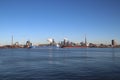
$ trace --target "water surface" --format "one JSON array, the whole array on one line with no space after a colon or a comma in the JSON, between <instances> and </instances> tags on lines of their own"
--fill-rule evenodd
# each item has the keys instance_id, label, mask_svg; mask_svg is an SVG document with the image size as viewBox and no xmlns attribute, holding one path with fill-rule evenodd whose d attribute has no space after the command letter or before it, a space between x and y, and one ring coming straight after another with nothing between
<instances>
[{"instance_id":1,"label":"water surface","mask_svg":"<svg viewBox=\"0 0 120 80\"><path fill-rule=\"evenodd\" d=\"M58 49L0 49L0 80L120 80L120 48L87 48L69 49L61 49L56 48Z\"/></svg>"}]
</instances>

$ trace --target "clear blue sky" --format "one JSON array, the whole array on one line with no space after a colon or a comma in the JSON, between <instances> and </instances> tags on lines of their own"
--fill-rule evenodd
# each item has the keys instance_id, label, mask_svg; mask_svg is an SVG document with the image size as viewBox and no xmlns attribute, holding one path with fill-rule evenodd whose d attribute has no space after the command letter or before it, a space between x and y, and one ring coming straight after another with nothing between
<instances>
[{"instance_id":1,"label":"clear blue sky","mask_svg":"<svg viewBox=\"0 0 120 80\"><path fill-rule=\"evenodd\" d=\"M34 43L47 43L46 39L49 38L54 38L57 42L63 40L64 37L67 37L70 41L79 42L84 41L84 36L86 33L88 41L88 42L97 43L108 43L112 40L110 39L116 39L120 44L120 0L0 0L0 44L11 44L11 37L13 34L14 38L14 42L19 41L19 43L25 43L26 40L30 40Z\"/></svg>"}]
</instances>

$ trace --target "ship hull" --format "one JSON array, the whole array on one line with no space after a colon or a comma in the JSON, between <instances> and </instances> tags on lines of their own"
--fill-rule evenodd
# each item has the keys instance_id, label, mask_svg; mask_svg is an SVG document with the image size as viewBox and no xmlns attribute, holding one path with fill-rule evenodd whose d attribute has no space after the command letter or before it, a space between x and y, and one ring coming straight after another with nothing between
<instances>
[{"instance_id":1,"label":"ship hull","mask_svg":"<svg viewBox=\"0 0 120 80\"><path fill-rule=\"evenodd\" d=\"M60 48L87 48L87 46L63 46Z\"/></svg>"}]
</instances>

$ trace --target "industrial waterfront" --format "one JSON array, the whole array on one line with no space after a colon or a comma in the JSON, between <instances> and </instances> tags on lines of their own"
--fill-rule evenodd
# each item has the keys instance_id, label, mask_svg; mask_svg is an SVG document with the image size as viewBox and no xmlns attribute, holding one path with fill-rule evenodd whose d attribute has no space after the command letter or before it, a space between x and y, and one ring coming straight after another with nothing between
<instances>
[{"instance_id":1,"label":"industrial waterfront","mask_svg":"<svg viewBox=\"0 0 120 80\"><path fill-rule=\"evenodd\" d=\"M78 43L69 41L67 38L64 38L63 41L57 42L52 38L48 38L47 41L49 43L44 44L40 44L34 45L33 44L30 40L26 41L25 44L19 44L19 42L14 42L13 36L12 35L11 45L6 45L0 46L0 48L37 48L41 47L39 48L43 47L47 47L45 48L50 47L65 48L120 48L120 44L118 44L116 40L112 39L114 40L111 40L111 43L107 44L102 44L104 43L97 44L89 42L87 40L86 35L84 41Z\"/></svg>"},{"instance_id":2,"label":"industrial waterfront","mask_svg":"<svg viewBox=\"0 0 120 80\"><path fill-rule=\"evenodd\" d=\"M0 80L120 80L120 22L120 0L0 0L0 58Z\"/></svg>"}]
</instances>

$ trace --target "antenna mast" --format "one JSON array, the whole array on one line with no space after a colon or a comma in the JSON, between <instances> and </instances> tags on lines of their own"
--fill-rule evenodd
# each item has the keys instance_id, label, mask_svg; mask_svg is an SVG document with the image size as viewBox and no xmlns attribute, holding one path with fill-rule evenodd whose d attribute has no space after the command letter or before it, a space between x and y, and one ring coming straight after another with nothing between
<instances>
[{"instance_id":1,"label":"antenna mast","mask_svg":"<svg viewBox=\"0 0 120 80\"><path fill-rule=\"evenodd\" d=\"M11 46L13 46L13 36L12 34L12 39Z\"/></svg>"}]
</instances>

